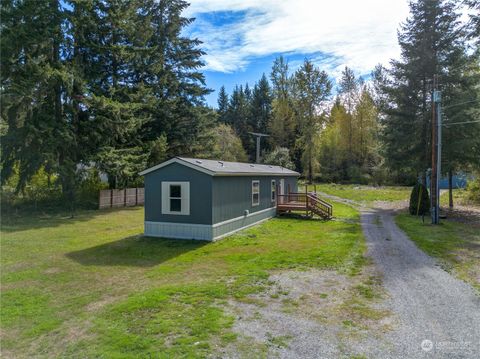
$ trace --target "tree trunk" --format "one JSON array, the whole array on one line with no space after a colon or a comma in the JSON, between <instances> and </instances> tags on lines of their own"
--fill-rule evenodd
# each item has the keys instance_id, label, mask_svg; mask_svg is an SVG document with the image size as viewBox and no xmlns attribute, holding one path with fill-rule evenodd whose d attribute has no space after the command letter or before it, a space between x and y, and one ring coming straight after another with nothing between
<instances>
[{"instance_id":1,"label":"tree trunk","mask_svg":"<svg viewBox=\"0 0 480 359\"><path fill-rule=\"evenodd\" d=\"M449 208L452 209L453 209L453 175L452 170L449 170L448 173L448 178L449 196Z\"/></svg>"}]
</instances>

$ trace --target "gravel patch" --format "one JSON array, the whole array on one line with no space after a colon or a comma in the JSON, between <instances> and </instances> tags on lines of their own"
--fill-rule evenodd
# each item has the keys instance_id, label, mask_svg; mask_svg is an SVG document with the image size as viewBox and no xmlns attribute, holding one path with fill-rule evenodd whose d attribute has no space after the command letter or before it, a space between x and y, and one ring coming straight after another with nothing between
<instances>
[{"instance_id":1,"label":"gravel patch","mask_svg":"<svg viewBox=\"0 0 480 359\"><path fill-rule=\"evenodd\" d=\"M383 338L384 331L391 326L391 318L383 314L381 319L371 321L365 320L345 320L352 317L343 307L353 298L352 289L366 277L348 277L333 271L310 270L305 272L289 271L272 274L269 279L273 283L269 290L259 295L251 296L247 302L229 301L228 310L235 318L233 330L240 338L239 342L226 348L219 354L223 358L242 358L262 356L280 358L332 358L365 355L369 357L380 357L391 349L391 344ZM381 303L371 303L372 307L379 311L384 309Z\"/></svg>"},{"instance_id":2,"label":"gravel patch","mask_svg":"<svg viewBox=\"0 0 480 359\"><path fill-rule=\"evenodd\" d=\"M398 327L385 335L394 345L393 349L386 357L401 358L478 358L480 351L480 299L472 287L441 269L437 262L423 252L396 226L392 212L387 210L371 210L363 209L361 219L368 246L368 251L378 269L382 274L384 285L389 294L387 304L394 312L398 319Z\"/></svg>"}]
</instances>

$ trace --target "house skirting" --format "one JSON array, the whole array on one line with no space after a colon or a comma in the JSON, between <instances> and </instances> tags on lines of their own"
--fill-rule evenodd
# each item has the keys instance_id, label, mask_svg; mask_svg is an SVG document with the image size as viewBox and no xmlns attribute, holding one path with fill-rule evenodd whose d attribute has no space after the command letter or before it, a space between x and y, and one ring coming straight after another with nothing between
<instances>
[{"instance_id":1,"label":"house skirting","mask_svg":"<svg viewBox=\"0 0 480 359\"><path fill-rule=\"evenodd\" d=\"M250 227L275 216L277 208L273 207L253 213L217 223L212 225L200 224L181 223L163 222L145 221L145 235L148 236L183 239L189 239L206 240L210 241L219 239L234 233L240 230Z\"/></svg>"}]
</instances>

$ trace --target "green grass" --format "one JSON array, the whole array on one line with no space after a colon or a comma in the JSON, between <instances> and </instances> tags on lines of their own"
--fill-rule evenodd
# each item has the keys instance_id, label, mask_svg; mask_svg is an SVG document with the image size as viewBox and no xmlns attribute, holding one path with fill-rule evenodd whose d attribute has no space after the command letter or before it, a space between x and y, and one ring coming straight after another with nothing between
<instances>
[{"instance_id":1,"label":"green grass","mask_svg":"<svg viewBox=\"0 0 480 359\"><path fill-rule=\"evenodd\" d=\"M468 194L467 190L463 189L453 189L453 191L452 191L454 207L457 205L470 206L477 207L477 209L480 205L479 203L476 203L468 199ZM448 191L442 191L440 198L440 205L443 207L447 208L449 205L449 195Z\"/></svg>"},{"instance_id":2,"label":"green grass","mask_svg":"<svg viewBox=\"0 0 480 359\"><path fill-rule=\"evenodd\" d=\"M422 223L421 219L407 214L401 214L396 217L397 223L417 245L421 249L430 255L437 258L445 269L451 271L460 278L474 286L480 292L480 229L461 223L443 220L441 224L437 226L426 223Z\"/></svg>"},{"instance_id":3,"label":"green grass","mask_svg":"<svg viewBox=\"0 0 480 359\"><path fill-rule=\"evenodd\" d=\"M406 200L409 198L411 191L411 187L391 186L385 186L377 187L361 185L327 184L324 183L315 185L316 190L331 195L365 204L371 204L376 201L395 201ZM308 190L314 190L314 185L308 185ZM301 191L305 190L305 186L301 186L299 190Z\"/></svg>"},{"instance_id":4,"label":"green grass","mask_svg":"<svg viewBox=\"0 0 480 359\"><path fill-rule=\"evenodd\" d=\"M98 358L179 357L206 357L217 347L221 347L238 339L230 329L234 319L221 308L228 299L246 300L249 294L263 291L270 285L268 271L282 269L304 270L310 268L333 269L353 276L359 273L364 265L365 244L358 221L358 212L347 206L335 203L335 214L340 220L327 222L316 220L276 218L215 243L150 238L139 235L143 230L143 208L82 212L74 219L58 216L3 218L1 238L1 307L2 353L8 357L94 357ZM369 289L359 288L361 294Z\"/></svg>"}]
</instances>

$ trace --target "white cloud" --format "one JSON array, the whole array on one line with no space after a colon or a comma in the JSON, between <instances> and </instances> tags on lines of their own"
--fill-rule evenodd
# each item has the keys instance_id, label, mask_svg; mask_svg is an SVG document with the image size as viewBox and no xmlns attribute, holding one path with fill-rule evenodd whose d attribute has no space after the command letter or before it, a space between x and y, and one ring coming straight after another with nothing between
<instances>
[{"instance_id":1,"label":"white cloud","mask_svg":"<svg viewBox=\"0 0 480 359\"><path fill-rule=\"evenodd\" d=\"M192 0L186 15L195 16L210 12L213 17L217 11L245 11L246 15L239 21L222 25L215 25L199 16L194 28L194 35L204 42L203 47L207 53L204 59L208 70L227 72L242 70L253 58L276 53L288 53L311 54L313 60L327 70L336 73L346 65L361 73L367 73L378 63L386 64L390 59L399 55L396 34L399 25L408 15L408 0L254 0Z\"/></svg>"}]
</instances>

